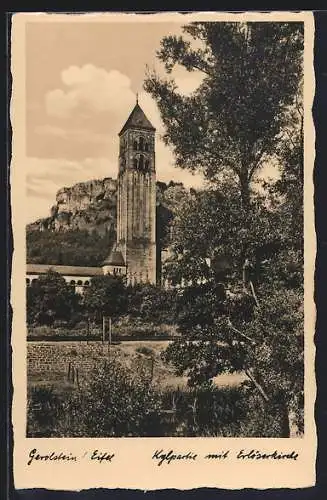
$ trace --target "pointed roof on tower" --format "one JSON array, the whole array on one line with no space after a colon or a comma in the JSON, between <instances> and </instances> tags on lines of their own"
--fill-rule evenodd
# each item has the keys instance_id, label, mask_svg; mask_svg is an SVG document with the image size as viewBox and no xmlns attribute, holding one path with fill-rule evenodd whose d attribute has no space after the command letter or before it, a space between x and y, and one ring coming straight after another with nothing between
<instances>
[{"instance_id":1,"label":"pointed roof on tower","mask_svg":"<svg viewBox=\"0 0 327 500\"><path fill-rule=\"evenodd\" d=\"M134 108L130 114L125 124L119 134L119 136L123 134L127 129L132 128L137 128L141 129L154 131L156 130L146 116L142 109L138 103L138 98L137 96L136 104Z\"/></svg>"}]
</instances>

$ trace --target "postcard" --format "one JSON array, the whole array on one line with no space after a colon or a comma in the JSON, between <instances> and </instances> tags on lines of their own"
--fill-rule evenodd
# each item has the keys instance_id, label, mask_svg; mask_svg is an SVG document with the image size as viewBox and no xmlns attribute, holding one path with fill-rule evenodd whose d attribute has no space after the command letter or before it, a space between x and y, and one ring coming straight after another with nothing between
<instances>
[{"instance_id":1,"label":"postcard","mask_svg":"<svg viewBox=\"0 0 327 500\"><path fill-rule=\"evenodd\" d=\"M312 12L229 13L17 13L12 16L11 55L12 91L10 109L13 134L10 173L13 241L14 248L11 281L12 329L14 477L15 489L82 490L92 488L155 490L169 488L184 490L203 487L236 489L297 488L315 485L316 435L314 407L316 393L314 333L315 329L314 268L316 250L313 197L314 131L312 108L315 87L313 63L314 22Z\"/></svg>"}]
</instances>

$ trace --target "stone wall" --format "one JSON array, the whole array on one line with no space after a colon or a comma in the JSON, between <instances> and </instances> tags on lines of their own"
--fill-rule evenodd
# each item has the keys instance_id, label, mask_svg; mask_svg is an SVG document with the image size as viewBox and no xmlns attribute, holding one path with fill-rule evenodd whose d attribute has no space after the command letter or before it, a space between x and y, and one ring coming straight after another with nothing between
<instances>
[{"instance_id":1,"label":"stone wall","mask_svg":"<svg viewBox=\"0 0 327 500\"><path fill-rule=\"evenodd\" d=\"M29 376L38 372L51 371L54 373L68 373L69 364L78 369L80 375L82 376L100 363L109 359L108 346L100 341L87 343L86 341L78 342L27 342L27 375Z\"/></svg>"}]
</instances>

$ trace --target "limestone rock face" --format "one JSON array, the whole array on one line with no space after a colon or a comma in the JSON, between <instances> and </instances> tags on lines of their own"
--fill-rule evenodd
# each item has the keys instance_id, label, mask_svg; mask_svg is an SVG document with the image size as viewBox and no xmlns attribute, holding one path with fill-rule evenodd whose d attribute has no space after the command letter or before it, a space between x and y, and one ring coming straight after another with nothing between
<instances>
[{"instance_id":1,"label":"limestone rock face","mask_svg":"<svg viewBox=\"0 0 327 500\"><path fill-rule=\"evenodd\" d=\"M56 193L56 203L51 207L49 217L37 220L27 226L27 231L43 231L48 230L58 232L67 232L77 230L85 230L91 233L95 231L100 235L109 232L116 232L116 224L117 183L115 179L109 178L78 183L70 187L63 187ZM177 208L183 200L189 196L189 191L180 183L175 183L171 181L168 185L162 182L157 182L157 189L156 200L158 213L157 218L158 229L157 242L164 236L161 234Z\"/></svg>"},{"instance_id":2,"label":"limestone rock face","mask_svg":"<svg viewBox=\"0 0 327 500\"><path fill-rule=\"evenodd\" d=\"M29 225L27 229L40 231L45 230L61 231L84 230L91 232L94 230L100 234L115 230L116 222L116 180L109 178L105 178L101 180L94 180L76 184L69 188L65 187L60 189L56 195L56 204L51 208L49 217L37 221Z\"/></svg>"},{"instance_id":3,"label":"limestone rock face","mask_svg":"<svg viewBox=\"0 0 327 500\"><path fill-rule=\"evenodd\" d=\"M56 202L49 211L49 217L38 220L27 226L26 231L27 259L29 263L44 264L95 266L100 265L107 256L113 244L116 240L116 214L117 194L116 181L110 178L106 178L78 184L60 189L56 196ZM167 184L159 181L156 184L156 246L157 277L161 273L162 250L169 247L172 236L170 224L179 207L191 195L189 190L182 185L172 181ZM90 235L85 235L86 231Z\"/></svg>"}]
</instances>

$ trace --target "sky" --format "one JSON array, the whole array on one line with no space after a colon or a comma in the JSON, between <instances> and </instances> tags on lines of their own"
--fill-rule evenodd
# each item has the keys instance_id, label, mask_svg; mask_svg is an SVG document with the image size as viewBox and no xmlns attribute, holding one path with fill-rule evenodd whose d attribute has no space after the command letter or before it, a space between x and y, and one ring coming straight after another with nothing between
<instances>
[{"instance_id":1,"label":"sky","mask_svg":"<svg viewBox=\"0 0 327 500\"><path fill-rule=\"evenodd\" d=\"M161 73L165 71L156 57L163 36L171 34L181 35L181 25L173 22L145 23L50 22L45 23L29 21L26 25L26 79L26 157L28 210L26 214L27 223L48 215L58 189L71 186L78 182L107 177L117 178L118 168L118 134L135 104L138 92L140 105L157 130L156 155L157 179L164 181L181 181L188 187L200 187L202 178L175 167L171 150L165 146L160 138L164 130L155 101L143 89L146 66ZM190 94L201 83L202 75L196 72L190 73L179 67L173 74L180 92L184 94Z\"/></svg>"}]
</instances>

